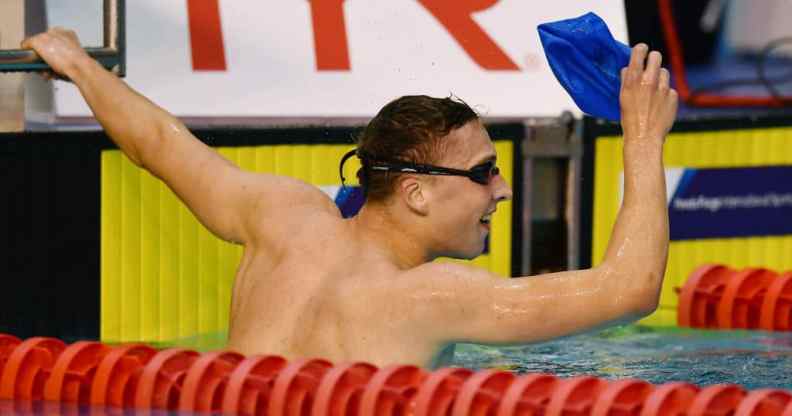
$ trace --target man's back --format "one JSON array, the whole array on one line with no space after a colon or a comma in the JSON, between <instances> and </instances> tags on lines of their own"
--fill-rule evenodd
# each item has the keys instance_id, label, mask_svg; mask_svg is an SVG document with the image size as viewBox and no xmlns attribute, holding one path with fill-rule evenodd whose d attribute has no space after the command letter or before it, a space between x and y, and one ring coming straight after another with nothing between
<instances>
[{"instance_id":1,"label":"man's back","mask_svg":"<svg viewBox=\"0 0 792 416\"><path fill-rule=\"evenodd\" d=\"M294 224L293 232L283 239L277 255L254 246L246 247L236 278L231 309L229 348L245 353L267 352L292 357L321 357L333 360L351 357L376 363L395 362L428 363L438 346L430 343L421 344L404 330L410 327L399 307L406 306L398 292L388 299L379 298L377 302L358 294L370 292L366 287L385 286L405 273L426 273L426 268L403 272L380 255L357 234L352 220L343 220L339 213L328 209L306 208L302 210L284 211L279 220L283 224ZM268 234L268 228L265 220L262 225L262 233Z\"/></svg>"}]
</instances>

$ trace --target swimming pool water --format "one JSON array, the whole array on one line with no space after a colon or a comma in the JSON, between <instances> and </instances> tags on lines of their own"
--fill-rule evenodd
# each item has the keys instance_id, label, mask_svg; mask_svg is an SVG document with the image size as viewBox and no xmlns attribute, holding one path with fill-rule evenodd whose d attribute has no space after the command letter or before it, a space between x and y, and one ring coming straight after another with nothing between
<instances>
[{"instance_id":1,"label":"swimming pool water","mask_svg":"<svg viewBox=\"0 0 792 416\"><path fill-rule=\"evenodd\" d=\"M583 375L590 375L611 379L636 378L659 384L674 381L687 381L702 386L723 383L739 384L749 389L770 387L792 389L792 333L752 331L701 330L668 328L658 329L631 325L607 330L594 334L584 334L550 342L514 347L495 347L458 344L452 364L476 369L489 368L503 368L517 373L544 372L565 377Z\"/></svg>"}]
</instances>

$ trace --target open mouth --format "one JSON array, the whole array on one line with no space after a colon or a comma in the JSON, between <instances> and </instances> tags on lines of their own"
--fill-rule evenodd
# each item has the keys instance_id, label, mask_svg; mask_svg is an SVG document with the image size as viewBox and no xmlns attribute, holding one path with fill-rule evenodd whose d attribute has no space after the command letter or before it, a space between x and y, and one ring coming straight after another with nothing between
<instances>
[{"instance_id":1,"label":"open mouth","mask_svg":"<svg viewBox=\"0 0 792 416\"><path fill-rule=\"evenodd\" d=\"M489 225L491 221L492 214L489 214L482 217L481 216L480 223L485 225Z\"/></svg>"}]
</instances>

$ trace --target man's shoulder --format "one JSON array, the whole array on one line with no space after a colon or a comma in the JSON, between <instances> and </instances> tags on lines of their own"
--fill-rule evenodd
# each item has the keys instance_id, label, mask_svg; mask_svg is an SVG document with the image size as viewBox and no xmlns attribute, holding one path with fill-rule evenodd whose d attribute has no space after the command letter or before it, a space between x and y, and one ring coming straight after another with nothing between
<instances>
[{"instance_id":1,"label":"man's shoulder","mask_svg":"<svg viewBox=\"0 0 792 416\"><path fill-rule=\"evenodd\" d=\"M318 187L314 185L296 178L288 177L277 177L283 185L283 189L279 198L276 205L286 213L291 212L301 215L306 211L324 212L340 218L341 214L339 209L332 198Z\"/></svg>"},{"instance_id":2,"label":"man's shoulder","mask_svg":"<svg viewBox=\"0 0 792 416\"><path fill-rule=\"evenodd\" d=\"M286 201L266 215L257 215L256 220L252 222L253 234L258 242L268 241L273 245L286 249L293 248L306 249L306 245L310 246L312 241L317 243L324 242L325 237L329 238L337 234L339 229L343 224L343 218L339 210L332 200L317 189L310 200L294 201Z\"/></svg>"}]
</instances>

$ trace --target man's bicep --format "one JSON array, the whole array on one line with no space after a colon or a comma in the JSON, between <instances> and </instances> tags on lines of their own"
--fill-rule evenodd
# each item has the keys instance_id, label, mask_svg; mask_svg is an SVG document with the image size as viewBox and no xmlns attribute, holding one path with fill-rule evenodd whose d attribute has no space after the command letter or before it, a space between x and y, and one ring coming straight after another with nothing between
<instances>
[{"instance_id":1,"label":"man's bicep","mask_svg":"<svg viewBox=\"0 0 792 416\"><path fill-rule=\"evenodd\" d=\"M588 330L626 317L625 312L629 310L629 301L619 299L600 277L602 270L592 269L516 279L502 279L477 271L453 273L451 279L457 286L448 290L455 295L448 297L458 304L448 304L438 308L429 320L435 328L436 334L443 337L442 342L470 342L488 344L517 344L543 341Z\"/></svg>"},{"instance_id":2,"label":"man's bicep","mask_svg":"<svg viewBox=\"0 0 792 416\"><path fill-rule=\"evenodd\" d=\"M499 311L504 307L506 299L498 299L496 288L499 282L507 281L485 270L454 263L431 263L419 267L408 273L404 279L400 279L391 292L391 298L400 298L409 303L402 309L410 315L409 319L413 324L413 330L420 331L421 335L439 345L451 342L484 342L491 339L493 334L502 333L503 322L499 322ZM398 297L393 297L393 293L399 293Z\"/></svg>"},{"instance_id":3,"label":"man's bicep","mask_svg":"<svg viewBox=\"0 0 792 416\"><path fill-rule=\"evenodd\" d=\"M319 207L325 208L333 203L321 191L310 185L296 179L264 173L255 173L242 170L213 149L194 139L181 152L171 151L161 165L160 172L156 172L191 210L202 224L214 234L227 241L245 243L250 239L258 216L267 215L279 206L291 206L305 204L315 204Z\"/></svg>"}]
</instances>

